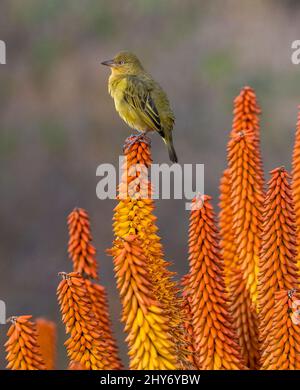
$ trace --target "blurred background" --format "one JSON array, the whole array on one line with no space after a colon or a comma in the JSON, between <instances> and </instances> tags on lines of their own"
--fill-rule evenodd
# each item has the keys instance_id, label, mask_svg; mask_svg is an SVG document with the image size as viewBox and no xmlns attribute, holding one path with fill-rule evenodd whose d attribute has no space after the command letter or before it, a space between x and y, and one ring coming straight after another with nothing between
<instances>
[{"instance_id":1,"label":"blurred background","mask_svg":"<svg viewBox=\"0 0 300 390\"><path fill-rule=\"evenodd\" d=\"M98 200L96 196L96 167L102 163L117 164L124 140L131 130L121 121L107 92L108 69L100 66L100 62L111 57L120 50L127 49L137 53L145 66L167 91L176 116L175 145L181 163L205 163L205 192L212 195L217 206L219 180L226 163L226 147L232 119L232 101L245 84L254 87L263 111L261 128L263 157L266 172L280 164L290 168L298 105L300 101L300 67L291 63L291 42L300 38L300 2L295 0L209 0L110 0L0 0L0 38L7 44L7 64L0 66L0 297L7 305L7 315L31 314L52 319L59 325L59 368L66 368L67 362L64 345L65 336L55 295L59 271L71 271L71 264L67 256L67 215L76 206L87 209L90 214L95 246L98 251L101 282L107 288L114 329L125 362L126 350L120 317L120 305L113 275L112 259L104 253L112 241L111 219L116 202L112 200ZM187 271L187 244L188 216L184 200L158 200L156 212L167 259L173 262L179 277ZM168 162L167 152L160 137L154 134L152 146L154 162ZM0 328L0 341L2 346L7 328L3 324ZM0 367L5 367L4 352L0 347Z\"/></svg>"}]
</instances>

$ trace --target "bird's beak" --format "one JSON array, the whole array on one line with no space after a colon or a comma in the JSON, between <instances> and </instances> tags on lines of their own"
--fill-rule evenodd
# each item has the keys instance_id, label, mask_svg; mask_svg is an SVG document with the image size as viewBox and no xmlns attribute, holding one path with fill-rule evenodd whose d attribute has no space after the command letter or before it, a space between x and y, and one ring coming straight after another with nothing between
<instances>
[{"instance_id":1,"label":"bird's beak","mask_svg":"<svg viewBox=\"0 0 300 390\"><path fill-rule=\"evenodd\" d=\"M101 64L107 66L111 67L115 65L114 60L107 60L102 62L101 63Z\"/></svg>"}]
</instances>

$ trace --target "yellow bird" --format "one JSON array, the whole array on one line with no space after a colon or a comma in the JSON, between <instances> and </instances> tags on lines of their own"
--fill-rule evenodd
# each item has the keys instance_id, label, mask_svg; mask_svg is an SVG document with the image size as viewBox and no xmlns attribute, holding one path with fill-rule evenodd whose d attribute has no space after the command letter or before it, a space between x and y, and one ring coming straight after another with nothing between
<instances>
[{"instance_id":1,"label":"yellow bird","mask_svg":"<svg viewBox=\"0 0 300 390\"><path fill-rule=\"evenodd\" d=\"M172 134L175 118L170 106L168 98L166 94L157 82L144 69L141 63L135 54L125 51L117 54L113 59L102 62L102 64L111 67L111 74L109 78L108 88L110 95L114 98L115 107L120 116L130 127L139 131L143 134L152 131L156 131L160 134L167 146L169 155L171 161L177 163L178 159L173 145Z\"/></svg>"}]
</instances>

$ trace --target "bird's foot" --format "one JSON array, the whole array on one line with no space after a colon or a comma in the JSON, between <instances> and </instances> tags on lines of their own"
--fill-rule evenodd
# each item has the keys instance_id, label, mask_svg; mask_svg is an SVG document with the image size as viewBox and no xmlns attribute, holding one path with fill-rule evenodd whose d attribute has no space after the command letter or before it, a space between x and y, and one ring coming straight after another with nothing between
<instances>
[{"instance_id":1,"label":"bird's foot","mask_svg":"<svg viewBox=\"0 0 300 390\"><path fill-rule=\"evenodd\" d=\"M137 133L139 134L133 134L128 137L125 142L123 150L124 152L129 149L136 143L141 143L141 142L145 143L149 146L151 146L151 139L145 134L147 133L139 132Z\"/></svg>"},{"instance_id":2,"label":"bird's foot","mask_svg":"<svg viewBox=\"0 0 300 390\"><path fill-rule=\"evenodd\" d=\"M138 136L142 134L144 134L144 133L136 129L134 129L135 133L131 134L130 138L132 136Z\"/></svg>"}]
</instances>

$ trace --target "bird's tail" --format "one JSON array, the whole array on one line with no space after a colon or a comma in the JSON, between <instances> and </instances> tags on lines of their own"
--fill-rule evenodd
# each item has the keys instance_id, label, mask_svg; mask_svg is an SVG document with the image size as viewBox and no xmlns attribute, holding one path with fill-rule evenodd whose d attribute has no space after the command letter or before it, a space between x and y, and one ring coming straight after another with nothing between
<instances>
[{"instance_id":1,"label":"bird's tail","mask_svg":"<svg viewBox=\"0 0 300 390\"><path fill-rule=\"evenodd\" d=\"M173 163L177 163L178 161L178 159L174 148L172 136L172 133L171 133L167 136L163 136L163 139L166 145L167 145L169 157L170 159Z\"/></svg>"}]
</instances>

